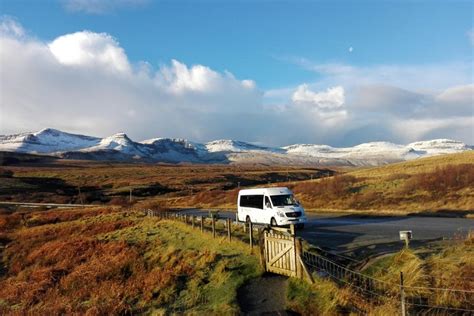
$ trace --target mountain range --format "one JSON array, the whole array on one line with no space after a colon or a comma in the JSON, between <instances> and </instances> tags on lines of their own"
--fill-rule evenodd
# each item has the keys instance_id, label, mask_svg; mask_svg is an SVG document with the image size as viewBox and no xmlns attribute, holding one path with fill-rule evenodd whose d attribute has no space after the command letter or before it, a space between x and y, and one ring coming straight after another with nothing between
<instances>
[{"instance_id":1,"label":"mountain range","mask_svg":"<svg viewBox=\"0 0 474 316\"><path fill-rule=\"evenodd\" d=\"M306 144L298 144L282 147L273 147L261 146L234 140L217 140L206 143L199 143L177 138L155 138L139 142L134 141L125 134L120 133L104 138L94 137L64 132L54 129L49 128L36 132L7 135L0 135L0 151L17 152L35 154L44 154L69 159L104 160L130 162L134 161L141 162L196 163L239 163L280 164L342 166L372 166L414 159L422 157L460 152L474 149L473 147L458 141L446 139L438 139L411 143L407 145L401 145L388 142L373 142L361 144L353 147L337 148L326 145Z\"/></svg>"}]
</instances>

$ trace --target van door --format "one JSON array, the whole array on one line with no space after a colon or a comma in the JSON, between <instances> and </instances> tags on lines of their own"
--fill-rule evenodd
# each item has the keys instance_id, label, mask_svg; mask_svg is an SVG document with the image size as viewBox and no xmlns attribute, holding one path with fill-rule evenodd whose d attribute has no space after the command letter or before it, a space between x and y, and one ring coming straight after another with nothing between
<instances>
[{"instance_id":1,"label":"van door","mask_svg":"<svg viewBox=\"0 0 474 316\"><path fill-rule=\"evenodd\" d=\"M262 214L262 223L269 224L271 223L271 219L274 215L274 211L272 207L271 201L269 197L270 196L265 196L264 199L264 208Z\"/></svg>"}]
</instances>

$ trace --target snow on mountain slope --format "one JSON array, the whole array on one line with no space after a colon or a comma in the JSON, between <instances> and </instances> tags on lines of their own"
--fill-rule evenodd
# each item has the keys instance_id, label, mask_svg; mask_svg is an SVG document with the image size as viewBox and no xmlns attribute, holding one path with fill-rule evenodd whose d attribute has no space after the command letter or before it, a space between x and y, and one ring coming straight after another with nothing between
<instances>
[{"instance_id":1,"label":"snow on mountain slope","mask_svg":"<svg viewBox=\"0 0 474 316\"><path fill-rule=\"evenodd\" d=\"M362 159L365 157L378 157L393 156L400 158L407 154L410 150L404 146L386 142L372 142L370 143L361 144L353 147L343 148L336 148L325 145L313 145L309 144L295 145L284 147L287 151L288 154L325 158L357 158Z\"/></svg>"},{"instance_id":2,"label":"snow on mountain slope","mask_svg":"<svg viewBox=\"0 0 474 316\"><path fill-rule=\"evenodd\" d=\"M326 145L298 144L279 148L261 146L234 140L217 140L202 144L176 138L155 138L139 142L135 142L122 132L102 139L100 138L72 134L52 129L45 129L35 133L26 133L10 135L0 135L0 151L7 151L48 154L73 159L110 160L123 161L167 162L178 163L182 162L195 163L240 163L318 165L362 166L372 166L413 159L428 156L466 151L474 149L461 142L445 139L415 142L407 145L400 145L387 142L373 142L361 144L353 147L337 148Z\"/></svg>"},{"instance_id":3,"label":"snow on mountain slope","mask_svg":"<svg viewBox=\"0 0 474 316\"><path fill-rule=\"evenodd\" d=\"M104 150L115 150L124 154L139 157L146 156L146 151L145 153L141 147L140 149L140 144L133 141L124 133L118 133L111 136L102 139L98 145L83 149L80 151L89 152Z\"/></svg>"},{"instance_id":4,"label":"snow on mountain slope","mask_svg":"<svg viewBox=\"0 0 474 316\"><path fill-rule=\"evenodd\" d=\"M205 156L206 153L204 145L191 142L184 139L174 138L156 138L147 140L141 142L146 148L149 157L157 161L172 162L201 162L201 158Z\"/></svg>"},{"instance_id":5,"label":"snow on mountain slope","mask_svg":"<svg viewBox=\"0 0 474 316\"><path fill-rule=\"evenodd\" d=\"M77 150L94 146L98 144L101 140L100 138L73 134L68 133L53 129L48 128L34 133L25 133L9 135L0 135L0 150L5 151L11 151L29 153L50 153Z\"/></svg>"},{"instance_id":6,"label":"snow on mountain slope","mask_svg":"<svg viewBox=\"0 0 474 316\"><path fill-rule=\"evenodd\" d=\"M421 154L426 154L430 155L435 154L443 154L454 153L467 150L473 150L470 146L458 141L446 139L434 139L436 140L422 141L416 142L406 145Z\"/></svg>"},{"instance_id":7,"label":"snow on mountain slope","mask_svg":"<svg viewBox=\"0 0 474 316\"><path fill-rule=\"evenodd\" d=\"M260 146L240 141L230 140L215 140L205 144L206 149L210 152L236 152L259 151L282 152L282 149L278 148L273 148Z\"/></svg>"}]
</instances>

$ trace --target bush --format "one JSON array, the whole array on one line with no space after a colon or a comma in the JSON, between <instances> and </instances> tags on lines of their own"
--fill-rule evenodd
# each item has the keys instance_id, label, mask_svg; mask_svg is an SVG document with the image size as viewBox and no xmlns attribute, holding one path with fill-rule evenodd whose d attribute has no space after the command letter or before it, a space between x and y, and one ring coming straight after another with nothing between
<instances>
[{"instance_id":1,"label":"bush","mask_svg":"<svg viewBox=\"0 0 474 316\"><path fill-rule=\"evenodd\" d=\"M297 191L303 194L321 196L335 197L339 197L344 196L351 193L353 186L358 180L357 178L351 175L338 175L333 177L323 179L318 182L308 182L295 185L294 188Z\"/></svg>"},{"instance_id":2,"label":"bush","mask_svg":"<svg viewBox=\"0 0 474 316\"><path fill-rule=\"evenodd\" d=\"M405 192L414 192L417 190L423 190L429 192L432 196L440 195L444 195L450 191L474 186L474 164L462 164L458 165L448 165L441 168L437 168L433 171L419 174L413 176L405 182L404 189Z\"/></svg>"},{"instance_id":3,"label":"bush","mask_svg":"<svg viewBox=\"0 0 474 316\"><path fill-rule=\"evenodd\" d=\"M134 201L130 202L129 198L127 197L128 198L117 196L112 198L111 198L109 202L110 205L122 206L124 207L133 205L136 202Z\"/></svg>"}]
</instances>

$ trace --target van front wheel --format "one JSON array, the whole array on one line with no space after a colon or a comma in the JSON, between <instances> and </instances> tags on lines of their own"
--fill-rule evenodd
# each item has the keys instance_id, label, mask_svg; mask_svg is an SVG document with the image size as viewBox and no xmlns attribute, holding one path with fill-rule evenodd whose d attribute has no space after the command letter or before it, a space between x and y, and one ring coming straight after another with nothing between
<instances>
[{"instance_id":1,"label":"van front wheel","mask_svg":"<svg viewBox=\"0 0 474 316\"><path fill-rule=\"evenodd\" d=\"M278 226L276 221L275 218L271 218L271 220L270 224L273 228L274 227Z\"/></svg>"}]
</instances>

